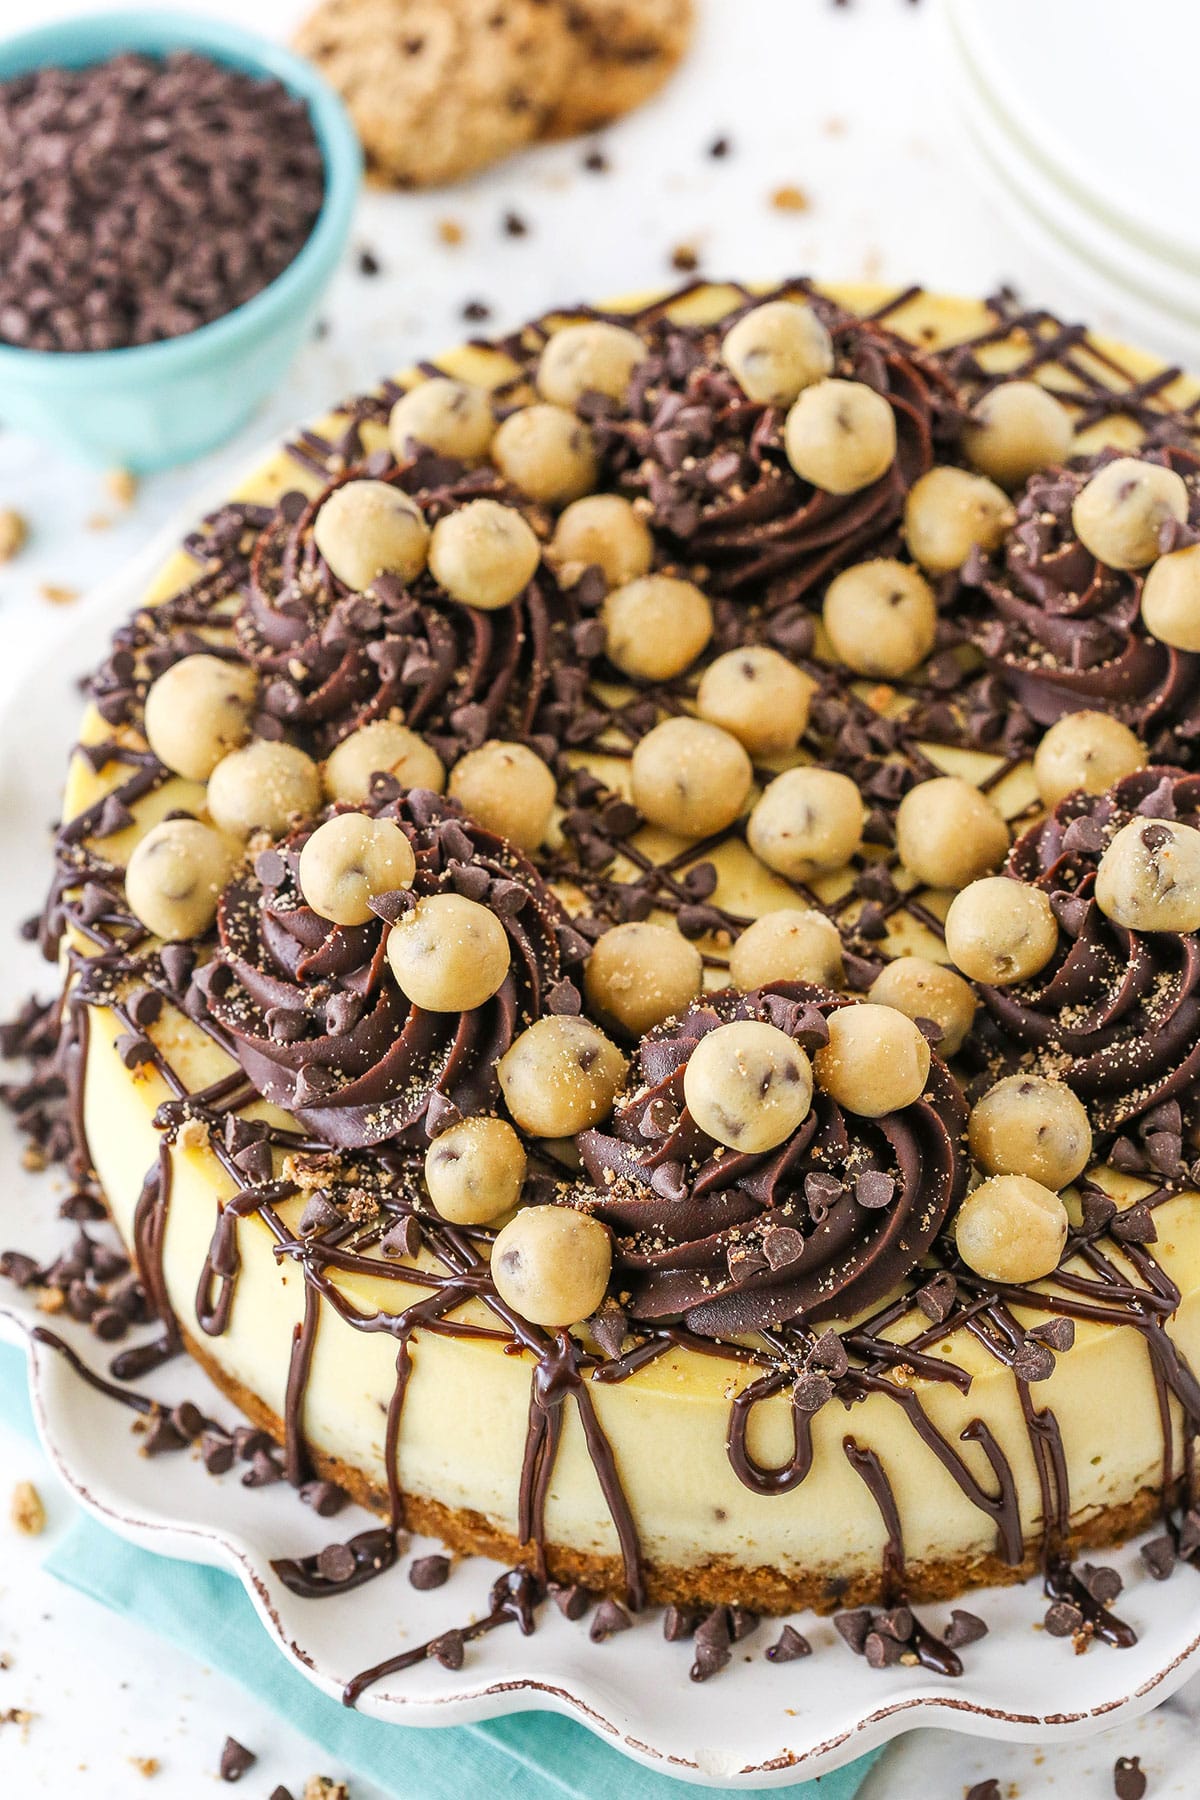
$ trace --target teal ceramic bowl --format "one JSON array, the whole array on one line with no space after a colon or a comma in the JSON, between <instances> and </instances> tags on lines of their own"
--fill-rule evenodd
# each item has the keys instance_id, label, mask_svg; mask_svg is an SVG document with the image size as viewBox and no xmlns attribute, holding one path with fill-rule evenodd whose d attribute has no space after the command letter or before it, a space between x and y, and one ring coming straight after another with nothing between
<instances>
[{"instance_id":1,"label":"teal ceramic bowl","mask_svg":"<svg viewBox=\"0 0 1200 1800\"><path fill-rule=\"evenodd\" d=\"M310 64L289 51L236 26L187 14L150 9L60 21L0 42L0 82L45 66L82 67L126 50L159 55L187 48L251 73L275 78L307 103L325 164L325 198L312 233L292 263L269 286L227 315L178 338L119 350L76 353L36 351L0 344L0 417L7 426L30 432L94 464L148 473L195 457L229 439L277 384L311 328L321 297L343 253L363 172L359 142L339 97Z\"/></svg>"}]
</instances>

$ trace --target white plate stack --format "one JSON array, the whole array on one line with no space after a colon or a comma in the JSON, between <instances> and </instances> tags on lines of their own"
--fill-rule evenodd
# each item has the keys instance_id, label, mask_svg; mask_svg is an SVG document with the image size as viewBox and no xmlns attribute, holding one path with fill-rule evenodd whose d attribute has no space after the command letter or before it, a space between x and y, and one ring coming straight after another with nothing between
<instances>
[{"instance_id":1,"label":"white plate stack","mask_svg":"<svg viewBox=\"0 0 1200 1800\"><path fill-rule=\"evenodd\" d=\"M1200 196L1197 191L1196 80L1200 65L1200 5L1191 0L1031 0L941 0L939 21L948 91L982 183L1010 224L1093 306L1093 321L1121 327L1171 358L1200 368Z\"/></svg>"}]
</instances>

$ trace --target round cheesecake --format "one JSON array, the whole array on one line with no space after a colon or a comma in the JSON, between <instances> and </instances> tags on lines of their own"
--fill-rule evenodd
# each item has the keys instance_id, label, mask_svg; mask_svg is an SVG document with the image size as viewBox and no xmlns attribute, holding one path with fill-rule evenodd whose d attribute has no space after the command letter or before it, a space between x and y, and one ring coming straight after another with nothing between
<instances>
[{"instance_id":1,"label":"round cheesecake","mask_svg":"<svg viewBox=\"0 0 1200 1800\"><path fill-rule=\"evenodd\" d=\"M79 1139L163 1325L255 1422L284 1437L291 1476L328 1475L387 1517L562 1581L632 1598L783 1610L940 1597L1043 1570L1058 1593L1075 1550L1117 1542L1185 1500L1200 1397L1200 1206L1189 1184L1195 1151L1200 924L1188 858L1200 840L1200 585L1189 564L1200 523L1193 384L1143 357L1011 306L789 283L768 295L709 285L618 308L564 312L381 385L283 446L169 561L94 679L67 783L45 944L62 957Z\"/></svg>"}]
</instances>

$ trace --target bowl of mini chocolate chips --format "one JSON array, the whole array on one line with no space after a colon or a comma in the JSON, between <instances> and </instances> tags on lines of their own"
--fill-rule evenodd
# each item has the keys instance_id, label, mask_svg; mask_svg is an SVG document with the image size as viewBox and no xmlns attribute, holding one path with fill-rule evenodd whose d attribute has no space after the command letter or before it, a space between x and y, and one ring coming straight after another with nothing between
<instances>
[{"instance_id":1,"label":"bowl of mini chocolate chips","mask_svg":"<svg viewBox=\"0 0 1200 1800\"><path fill-rule=\"evenodd\" d=\"M0 43L0 421L54 442L90 462L145 472L195 457L231 436L280 380L311 328L322 294L344 250L361 178L361 151L340 99L311 65L285 49L233 25L185 14L149 11L98 15L39 28Z\"/></svg>"}]
</instances>

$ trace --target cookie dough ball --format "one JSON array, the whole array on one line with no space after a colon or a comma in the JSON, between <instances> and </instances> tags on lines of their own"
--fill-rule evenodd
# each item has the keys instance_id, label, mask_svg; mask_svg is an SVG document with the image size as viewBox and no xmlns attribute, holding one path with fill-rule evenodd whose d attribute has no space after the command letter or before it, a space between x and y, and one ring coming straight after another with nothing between
<instances>
[{"instance_id":1,"label":"cookie dough ball","mask_svg":"<svg viewBox=\"0 0 1200 1800\"><path fill-rule=\"evenodd\" d=\"M126 868L125 891L129 907L148 931L169 942L199 936L208 930L216 916L218 898L233 869L236 855L230 843L212 828L192 819L172 819L153 827L137 845Z\"/></svg>"},{"instance_id":2,"label":"cookie dough ball","mask_svg":"<svg viewBox=\"0 0 1200 1800\"><path fill-rule=\"evenodd\" d=\"M1072 419L1065 406L1040 383L1020 379L1002 382L981 398L970 415L962 440L965 453L976 469L1005 488L1017 488L1037 471L1063 463L1070 456L1074 433Z\"/></svg>"},{"instance_id":3,"label":"cookie dough ball","mask_svg":"<svg viewBox=\"0 0 1200 1800\"><path fill-rule=\"evenodd\" d=\"M550 1330L577 1324L597 1312L605 1296L612 1266L612 1247L608 1230L591 1215L555 1205L538 1205L523 1209L498 1233L492 1250L491 1275L500 1299L523 1319Z\"/></svg>"},{"instance_id":4,"label":"cookie dough ball","mask_svg":"<svg viewBox=\"0 0 1200 1800\"><path fill-rule=\"evenodd\" d=\"M1058 944L1058 926L1047 894L1003 876L987 876L968 885L954 897L945 919L945 946L955 965L970 979L1002 986L1026 980L1040 972L1053 957Z\"/></svg>"},{"instance_id":5,"label":"cookie dough ball","mask_svg":"<svg viewBox=\"0 0 1200 1800\"><path fill-rule=\"evenodd\" d=\"M886 399L864 383L828 377L803 390L788 413L785 428L785 446L788 459L798 477L834 495L855 492L877 482L891 466L896 454L896 431L894 415Z\"/></svg>"},{"instance_id":6,"label":"cookie dough ball","mask_svg":"<svg viewBox=\"0 0 1200 1800\"><path fill-rule=\"evenodd\" d=\"M921 476L909 491L904 506L904 535L911 555L928 572L938 575L958 570L975 547L987 551L997 548L1014 516L1009 496L988 478L951 466L938 466Z\"/></svg>"},{"instance_id":7,"label":"cookie dough ball","mask_svg":"<svg viewBox=\"0 0 1200 1800\"><path fill-rule=\"evenodd\" d=\"M835 362L831 335L808 303L783 299L764 303L743 316L727 331L721 346L721 358L751 401L776 407L789 406L805 388L831 374Z\"/></svg>"},{"instance_id":8,"label":"cookie dough ball","mask_svg":"<svg viewBox=\"0 0 1200 1800\"><path fill-rule=\"evenodd\" d=\"M360 813L342 813L322 823L303 845L299 860L299 883L305 902L314 912L338 925L350 927L367 923L373 917L369 903L376 895L410 887L415 873L415 858L409 839L394 821L372 818Z\"/></svg>"},{"instance_id":9,"label":"cookie dough ball","mask_svg":"<svg viewBox=\"0 0 1200 1800\"><path fill-rule=\"evenodd\" d=\"M408 584L424 570L429 553L431 533L416 502L400 489L384 481L362 479L350 481L334 489L318 510L312 525L314 543L333 575L351 589L364 592L379 575L391 575Z\"/></svg>"},{"instance_id":10,"label":"cookie dough ball","mask_svg":"<svg viewBox=\"0 0 1200 1800\"><path fill-rule=\"evenodd\" d=\"M513 412L498 426L492 446L492 460L505 479L531 500L559 507L589 493L596 485L598 466L593 437L587 425L568 409L550 404L534 404Z\"/></svg>"},{"instance_id":11,"label":"cookie dough ball","mask_svg":"<svg viewBox=\"0 0 1200 1800\"><path fill-rule=\"evenodd\" d=\"M1041 1279L1056 1270L1067 1238L1068 1216L1059 1196L1037 1181L1020 1175L1002 1174L985 1181L964 1199L954 1225L958 1251L964 1262L985 1280L1007 1284L1021 1284Z\"/></svg>"},{"instance_id":12,"label":"cookie dough ball","mask_svg":"<svg viewBox=\"0 0 1200 1800\"><path fill-rule=\"evenodd\" d=\"M750 646L722 654L703 672L695 701L701 718L730 732L753 756L768 757L782 754L794 749L806 728L815 682L777 651L767 646Z\"/></svg>"},{"instance_id":13,"label":"cookie dough ball","mask_svg":"<svg viewBox=\"0 0 1200 1800\"><path fill-rule=\"evenodd\" d=\"M1119 830L1100 859L1095 880L1095 898L1101 911L1119 925L1136 932L1189 932L1200 930L1200 830L1170 821L1138 818Z\"/></svg>"},{"instance_id":14,"label":"cookie dough ball","mask_svg":"<svg viewBox=\"0 0 1200 1800\"><path fill-rule=\"evenodd\" d=\"M722 1025L702 1037L684 1068L684 1099L695 1125L718 1143L750 1155L767 1151L786 1141L807 1115L812 1101L812 1070L806 1053L784 1031L766 1022L744 1020Z\"/></svg>"},{"instance_id":15,"label":"cookie dough ball","mask_svg":"<svg viewBox=\"0 0 1200 1800\"><path fill-rule=\"evenodd\" d=\"M484 611L500 609L512 603L531 581L540 562L540 544L530 525L517 510L488 498L479 498L440 519L434 527L429 546L429 565L435 578L452 599Z\"/></svg>"},{"instance_id":16,"label":"cookie dough ball","mask_svg":"<svg viewBox=\"0 0 1200 1800\"><path fill-rule=\"evenodd\" d=\"M1171 469L1130 457L1120 457L1101 468L1092 476L1074 500L1071 519L1078 538L1090 553L1112 568L1128 570L1145 567L1156 559L1160 550L1160 535L1167 524L1187 522L1189 506L1188 490L1181 476Z\"/></svg>"},{"instance_id":17,"label":"cookie dough ball","mask_svg":"<svg viewBox=\"0 0 1200 1800\"><path fill-rule=\"evenodd\" d=\"M865 1117L878 1118L913 1104L923 1092L932 1062L929 1044L915 1023L894 1007L868 1001L839 1008L828 1015L829 1041L814 1054L814 1070L818 1086L846 1111Z\"/></svg>"},{"instance_id":18,"label":"cookie dough ball","mask_svg":"<svg viewBox=\"0 0 1200 1800\"><path fill-rule=\"evenodd\" d=\"M629 922L609 929L597 939L583 975L588 1008L605 1024L636 1039L664 1020L682 1013L700 995L704 965L699 951L672 926L647 922Z\"/></svg>"},{"instance_id":19,"label":"cookie dough ball","mask_svg":"<svg viewBox=\"0 0 1200 1800\"><path fill-rule=\"evenodd\" d=\"M448 791L477 822L527 852L540 846L550 823L556 797L556 783L551 769L530 749L522 744L492 740L466 755L452 768Z\"/></svg>"},{"instance_id":20,"label":"cookie dough ball","mask_svg":"<svg viewBox=\"0 0 1200 1800\"><path fill-rule=\"evenodd\" d=\"M441 455L467 462L477 462L486 457L496 428L490 391L476 385L446 377L435 377L418 383L398 399L389 414L388 434L391 451L398 462L408 461L416 445Z\"/></svg>"},{"instance_id":21,"label":"cookie dough ball","mask_svg":"<svg viewBox=\"0 0 1200 1800\"><path fill-rule=\"evenodd\" d=\"M1147 766L1147 748L1128 727L1109 715L1089 710L1067 714L1048 729L1038 744L1033 761L1033 773L1040 799L1049 811L1068 795L1079 790L1092 794L1103 793L1123 777Z\"/></svg>"},{"instance_id":22,"label":"cookie dough ball","mask_svg":"<svg viewBox=\"0 0 1200 1800\"><path fill-rule=\"evenodd\" d=\"M552 333L541 354L535 383L542 398L560 407L574 408L585 394L596 393L617 401L623 399L634 369L647 355L647 346L633 331L601 320L570 324Z\"/></svg>"},{"instance_id":23,"label":"cookie dough ball","mask_svg":"<svg viewBox=\"0 0 1200 1800\"><path fill-rule=\"evenodd\" d=\"M398 986L413 1004L429 1012L446 1013L468 1012L480 1006L498 992L508 975L511 958L508 936L496 915L483 905L453 893L436 893L422 899L389 930L386 945L387 958Z\"/></svg>"},{"instance_id":24,"label":"cookie dough ball","mask_svg":"<svg viewBox=\"0 0 1200 1800\"><path fill-rule=\"evenodd\" d=\"M372 776L379 773L391 776L405 789L421 788L440 793L445 787L445 770L436 752L416 733L394 720L376 720L352 733L334 748L324 764L324 786L331 799L358 805L369 798Z\"/></svg>"},{"instance_id":25,"label":"cookie dough ball","mask_svg":"<svg viewBox=\"0 0 1200 1800\"><path fill-rule=\"evenodd\" d=\"M1146 630L1158 640L1183 651L1200 652L1200 544L1171 552L1158 558L1145 575L1141 597L1141 614Z\"/></svg>"},{"instance_id":26,"label":"cookie dough ball","mask_svg":"<svg viewBox=\"0 0 1200 1800\"><path fill-rule=\"evenodd\" d=\"M580 1016L552 1015L540 1019L517 1037L496 1068L505 1103L518 1128L536 1137L567 1138L598 1123L607 1115L624 1080L627 1067L626 1058L598 1026Z\"/></svg>"},{"instance_id":27,"label":"cookie dough ball","mask_svg":"<svg viewBox=\"0 0 1200 1800\"><path fill-rule=\"evenodd\" d=\"M963 777L945 776L918 783L904 796L896 815L896 845L901 862L919 883L932 887L959 889L999 866L1009 850L1009 833L1005 821L990 798Z\"/></svg>"},{"instance_id":28,"label":"cookie dough ball","mask_svg":"<svg viewBox=\"0 0 1200 1800\"><path fill-rule=\"evenodd\" d=\"M650 682L668 681L683 673L706 648L713 631L713 613L706 595L690 581L663 575L645 575L608 592L602 609L606 656L617 669L633 679Z\"/></svg>"},{"instance_id":29,"label":"cookie dough ball","mask_svg":"<svg viewBox=\"0 0 1200 1800\"><path fill-rule=\"evenodd\" d=\"M259 739L224 757L213 770L207 789L207 809L216 825L233 836L244 838L259 829L276 836L282 835L290 826L313 815L321 803L321 782L317 765L303 752L290 744Z\"/></svg>"},{"instance_id":30,"label":"cookie dough ball","mask_svg":"<svg viewBox=\"0 0 1200 1800\"><path fill-rule=\"evenodd\" d=\"M1030 1075L1014 1074L996 1083L972 1108L968 1130L971 1152L978 1166L988 1175L1018 1175L1028 1177L1055 1191L1065 1188L1083 1172L1092 1158L1092 1133L1088 1115L1081 1101L1064 1083Z\"/></svg>"},{"instance_id":31,"label":"cookie dough ball","mask_svg":"<svg viewBox=\"0 0 1200 1800\"><path fill-rule=\"evenodd\" d=\"M803 882L815 875L841 868L861 849L866 810L859 791L850 778L838 772L812 767L797 767L776 777L766 788L750 814L746 836L751 849L765 865L792 882Z\"/></svg>"},{"instance_id":32,"label":"cookie dough ball","mask_svg":"<svg viewBox=\"0 0 1200 1800\"><path fill-rule=\"evenodd\" d=\"M636 745L631 762L632 801L646 820L686 838L702 838L726 829L740 816L753 782L752 764L741 744L727 732L698 719L676 716L657 725Z\"/></svg>"},{"instance_id":33,"label":"cookie dough ball","mask_svg":"<svg viewBox=\"0 0 1200 1800\"><path fill-rule=\"evenodd\" d=\"M834 922L815 908L784 908L761 915L739 936L730 954L729 973L732 984L745 993L779 982L804 982L830 988L840 987L844 975L842 939Z\"/></svg>"},{"instance_id":34,"label":"cookie dough ball","mask_svg":"<svg viewBox=\"0 0 1200 1800\"><path fill-rule=\"evenodd\" d=\"M652 533L628 500L614 494L593 494L571 502L559 516L550 547L551 556L564 576L593 565L600 569L609 588L620 587L647 574L653 564L654 548Z\"/></svg>"},{"instance_id":35,"label":"cookie dough ball","mask_svg":"<svg viewBox=\"0 0 1200 1800\"><path fill-rule=\"evenodd\" d=\"M938 613L933 590L917 569L892 558L880 558L852 566L836 577L827 590L823 608L823 624L836 658L855 673L892 680L908 674L927 658L934 646Z\"/></svg>"},{"instance_id":36,"label":"cookie dough ball","mask_svg":"<svg viewBox=\"0 0 1200 1800\"><path fill-rule=\"evenodd\" d=\"M426 1188L440 1217L458 1225L486 1225L514 1208L520 1200L527 1167L526 1153L517 1134L506 1121L490 1117L465 1118L436 1137L426 1153L424 1168Z\"/></svg>"},{"instance_id":37,"label":"cookie dough ball","mask_svg":"<svg viewBox=\"0 0 1200 1800\"><path fill-rule=\"evenodd\" d=\"M173 664L150 685L144 706L144 733L151 749L169 771L203 783L226 754L244 744L250 734L250 720L257 690L257 676L245 665L206 654L193 654Z\"/></svg>"},{"instance_id":38,"label":"cookie dough ball","mask_svg":"<svg viewBox=\"0 0 1200 1800\"><path fill-rule=\"evenodd\" d=\"M942 1034L936 1047L945 1059L957 1055L972 1025L977 1007L976 996L968 983L952 970L921 956L904 955L888 963L872 983L868 997L875 1004L893 1007L913 1021L928 1020L937 1025Z\"/></svg>"}]
</instances>

